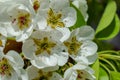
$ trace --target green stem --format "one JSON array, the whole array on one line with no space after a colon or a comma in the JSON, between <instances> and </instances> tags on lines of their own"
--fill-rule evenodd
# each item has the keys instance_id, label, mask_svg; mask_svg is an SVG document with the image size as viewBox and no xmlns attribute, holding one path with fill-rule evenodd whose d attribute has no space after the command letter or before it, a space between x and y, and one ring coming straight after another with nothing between
<instances>
[{"instance_id":1,"label":"green stem","mask_svg":"<svg viewBox=\"0 0 120 80\"><path fill-rule=\"evenodd\" d=\"M109 54L100 54L99 57L101 57L114 60L120 60L120 56L113 55Z\"/></svg>"},{"instance_id":2,"label":"green stem","mask_svg":"<svg viewBox=\"0 0 120 80\"><path fill-rule=\"evenodd\" d=\"M99 59L105 62L111 66L116 73L117 71L113 64L112 64L107 60L103 58L99 57Z\"/></svg>"},{"instance_id":3,"label":"green stem","mask_svg":"<svg viewBox=\"0 0 120 80\"><path fill-rule=\"evenodd\" d=\"M104 64L100 63L100 66L104 68L109 74L110 72L110 71Z\"/></svg>"},{"instance_id":4,"label":"green stem","mask_svg":"<svg viewBox=\"0 0 120 80\"><path fill-rule=\"evenodd\" d=\"M118 55L119 53L119 51L108 50L106 51L101 51L97 53L99 54L110 53L114 53Z\"/></svg>"}]
</instances>

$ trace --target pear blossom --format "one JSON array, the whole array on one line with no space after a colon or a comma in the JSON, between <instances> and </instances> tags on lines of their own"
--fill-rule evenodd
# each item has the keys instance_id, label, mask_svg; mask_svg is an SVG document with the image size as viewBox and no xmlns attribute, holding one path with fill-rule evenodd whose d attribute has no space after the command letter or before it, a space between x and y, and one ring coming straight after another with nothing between
<instances>
[{"instance_id":1,"label":"pear blossom","mask_svg":"<svg viewBox=\"0 0 120 80\"><path fill-rule=\"evenodd\" d=\"M47 8L43 10L42 9L40 10L39 11L36 18L37 18L37 23L38 29L43 29L48 31L57 29L57 30L61 31L64 35L63 38L64 36L64 40L62 40L62 42L69 37L70 33L69 29L67 28L73 26L75 23L77 18L76 16L76 12L74 8L72 7L70 7L70 5L69 0L61 0L63 1L59 0L50 0L48 8Z\"/></svg>"},{"instance_id":2,"label":"pear blossom","mask_svg":"<svg viewBox=\"0 0 120 80\"><path fill-rule=\"evenodd\" d=\"M72 67L71 67L65 71L64 76L64 80L96 80L94 74L93 76L94 71L89 67L82 68L79 66L77 64L77 67L75 67L76 65ZM77 68L79 67L79 69Z\"/></svg>"},{"instance_id":3,"label":"pear blossom","mask_svg":"<svg viewBox=\"0 0 120 80\"><path fill-rule=\"evenodd\" d=\"M28 0L7 0L5 1L0 1L0 7L1 11L0 14L0 33L5 36L8 37L15 37L17 41L22 41L28 38L31 34L32 33L34 24L35 12L32 6L31 4L30 6L30 1Z\"/></svg>"},{"instance_id":4,"label":"pear blossom","mask_svg":"<svg viewBox=\"0 0 120 80\"><path fill-rule=\"evenodd\" d=\"M97 56L96 51L97 53L97 46L92 40L94 37L94 30L89 26L83 26L81 27L76 29L71 32L71 35L68 40L64 41L64 45L66 46L66 49L64 50L68 51L69 54L71 58L75 59L74 60L78 62L79 61L81 57L86 57L84 58L88 59L88 64L91 64L96 60ZM94 55L94 59L93 57Z\"/></svg>"},{"instance_id":5,"label":"pear blossom","mask_svg":"<svg viewBox=\"0 0 120 80\"><path fill-rule=\"evenodd\" d=\"M1 49L0 51L0 80L28 80L28 77L26 72L23 68L24 64L23 60L18 53L14 51L10 51L5 55L2 51Z\"/></svg>"},{"instance_id":6,"label":"pear blossom","mask_svg":"<svg viewBox=\"0 0 120 80\"><path fill-rule=\"evenodd\" d=\"M60 31L54 30L52 31L37 31L33 32L29 39L24 42L22 48L23 53L25 57L31 61L32 65L33 65L40 69L42 68L54 66L58 65L60 66L64 65L67 61L68 57L68 53L66 52L64 52L64 48L61 46L65 46L60 42L61 36L62 38L62 33L58 32Z\"/></svg>"},{"instance_id":7,"label":"pear blossom","mask_svg":"<svg viewBox=\"0 0 120 80\"><path fill-rule=\"evenodd\" d=\"M86 22L88 20L88 16L87 11L88 10L87 1L85 0L72 0L72 4L78 8L82 14Z\"/></svg>"},{"instance_id":8,"label":"pear blossom","mask_svg":"<svg viewBox=\"0 0 120 80\"><path fill-rule=\"evenodd\" d=\"M44 69L39 69L33 66L29 66L27 69L28 77L29 75L29 80L45 80L43 79L48 80L62 80L62 76L55 72L56 71L51 71Z\"/></svg>"}]
</instances>

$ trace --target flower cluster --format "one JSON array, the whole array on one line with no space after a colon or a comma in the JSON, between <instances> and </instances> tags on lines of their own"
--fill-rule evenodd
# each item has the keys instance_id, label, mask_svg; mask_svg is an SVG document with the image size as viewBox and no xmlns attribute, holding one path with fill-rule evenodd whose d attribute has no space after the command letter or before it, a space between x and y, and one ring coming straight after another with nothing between
<instances>
[{"instance_id":1,"label":"flower cluster","mask_svg":"<svg viewBox=\"0 0 120 80\"><path fill-rule=\"evenodd\" d=\"M0 80L95 80L95 78L93 74L94 72L90 67L89 65L93 64L95 61L97 57L96 50L97 52L97 46L92 40L94 37L94 31L90 26L86 25L80 26L80 27L70 31L70 29L69 28L75 24L77 20L77 13L74 7L71 6L71 4L75 6L80 10L86 21L88 16L86 12L87 8L86 1L82 0L76 0L72 1L66 0L3 0L5 1L0 0L0 10L1 8L0 15ZM82 4L82 6L79 5Z\"/></svg>"}]
</instances>

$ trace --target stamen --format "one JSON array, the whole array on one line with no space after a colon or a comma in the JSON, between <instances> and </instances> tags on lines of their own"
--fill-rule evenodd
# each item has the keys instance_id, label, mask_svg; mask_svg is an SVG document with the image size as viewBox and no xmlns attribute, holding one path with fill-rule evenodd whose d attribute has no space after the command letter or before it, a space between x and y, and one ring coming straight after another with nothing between
<instances>
[{"instance_id":1,"label":"stamen","mask_svg":"<svg viewBox=\"0 0 120 80\"><path fill-rule=\"evenodd\" d=\"M77 38L75 37L74 36L71 40L71 42L64 42L64 45L68 48L68 52L71 54L75 54L76 55L79 50L79 49L82 44L83 43L81 43L75 39Z\"/></svg>"},{"instance_id":2,"label":"stamen","mask_svg":"<svg viewBox=\"0 0 120 80\"><path fill-rule=\"evenodd\" d=\"M3 75L10 76L11 76L11 67L6 58L2 58L4 59L0 60L0 75L5 76Z\"/></svg>"},{"instance_id":3,"label":"stamen","mask_svg":"<svg viewBox=\"0 0 120 80\"><path fill-rule=\"evenodd\" d=\"M51 53L51 49L54 47L55 47L56 44L54 42L50 41L49 41L47 37L45 37L41 40L42 39L33 39L34 43L35 43L37 48L36 53L36 55L40 54L45 51L49 54Z\"/></svg>"},{"instance_id":4,"label":"stamen","mask_svg":"<svg viewBox=\"0 0 120 80\"><path fill-rule=\"evenodd\" d=\"M26 12L27 13L19 13L17 19L18 23L17 24L21 30L25 28L28 28L30 26L31 22L30 14Z\"/></svg>"},{"instance_id":5,"label":"stamen","mask_svg":"<svg viewBox=\"0 0 120 80\"><path fill-rule=\"evenodd\" d=\"M55 14L51 8L50 9L48 12L47 25L54 29L57 27L64 27L65 26L63 22L60 21L62 16L62 14L58 13L59 14Z\"/></svg>"},{"instance_id":6,"label":"stamen","mask_svg":"<svg viewBox=\"0 0 120 80\"><path fill-rule=\"evenodd\" d=\"M41 70L38 71L39 76L33 79L34 80L50 80L50 79L52 76L52 72L44 72Z\"/></svg>"},{"instance_id":7,"label":"stamen","mask_svg":"<svg viewBox=\"0 0 120 80\"><path fill-rule=\"evenodd\" d=\"M37 12L40 7L40 2L38 0L34 0L33 5L33 7L36 13L37 13Z\"/></svg>"}]
</instances>

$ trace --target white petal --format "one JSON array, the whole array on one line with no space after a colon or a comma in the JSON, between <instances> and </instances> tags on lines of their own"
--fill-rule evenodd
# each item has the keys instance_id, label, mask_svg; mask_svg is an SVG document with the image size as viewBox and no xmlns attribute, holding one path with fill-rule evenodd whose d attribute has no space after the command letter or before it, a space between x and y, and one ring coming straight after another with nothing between
<instances>
[{"instance_id":1,"label":"white petal","mask_svg":"<svg viewBox=\"0 0 120 80\"><path fill-rule=\"evenodd\" d=\"M77 72L71 68L70 68L66 70L64 74L64 79L67 80L76 80L77 76Z\"/></svg>"},{"instance_id":2,"label":"white petal","mask_svg":"<svg viewBox=\"0 0 120 80\"><path fill-rule=\"evenodd\" d=\"M76 14L76 10L75 12L74 8L70 7L66 7L68 8L63 9L62 14L62 21L64 22L65 26L66 27L70 27L74 25L77 19Z\"/></svg>"},{"instance_id":3,"label":"white petal","mask_svg":"<svg viewBox=\"0 0 120 80\"><path fill-rule=\"evenodd\" d=\"M86 22L88 18L87 9L88 9L87 2L86 0L75 0L71 3L74 5L79 9L83 16L85 20Z\"/></svg>"},{"instance_id":4,"label":"white petal","mask_svg":"<svg viewBox=\"0 0 120 80\"><path fill-rule=\"evenodd\" d=\"M80 51L81 55L86 56L90 56L96 54L98 46L97 48L97 46L94 42L90 41L84 41L82 45L81 46L81 50Z\"/></svg>"},{"instance_id":5,"label":"white petal","mask_svg":"<svg viewBox=\"0 0 120 80\"><path fill-rule=\"evenodd\" d=\"M22 68L24 65L23 59L21 57L17 52L13 51L9 51L7 54L7 56L11 56L14 60L15 63L14 63L18 68ZM13 64L13 66L14 66L14 65Z\"/></svg>"},{"instance_id":6,"label":"white petal","mask_svg":"<svg viewBox=\"0 0 120 80\"><path fill-rule=\"evenodd\" d=\"M40 9L47 9L49 6L49 0L40 0Z\"/></svg>"},{"instance_id":7,"label":"white petal","mask_svg":"<svg viewBox=\"0 0 120 80\"><path fill-rule=\"evenodd\" d=\"M63 80L62 76L59 74L55 72L54 72L50 80Z\"/></svg>"},{"instance_id":8,"label":"white petal","mask_svg":"<svg viewBox=\"0 0 120 80\"><path fill-rule=\"evenodd\" d=\"M36 23L38 27L39 30L42 30L46 28L47 26L46 14L47 15L46 13L48 12L44 11L40 11L39 14L36 15Z\"/></svg>"},{"instance_id":9,"label":"white petal","mask_svg":"<svg viewBox=\"0 0 120 80\"><path fill-rule=\"evenodd\" d=\"M28 76L27 72L23 69L21 69L21 75L20 75L22 80L28 80Z\"/></svg>"},{"instance_id":10,"label":"white petal","mask_svg":"<svg viewBox=\"0 0 120 80\"><path fill-rule=\"evenodd\" d=\"M66 62L67 64L68 58L68 53L62 52L60 52L60 53L56 55L56 56L58 60L58 65L61 66L63 66Z\"/></svg>"},{"instance_id":11,"label":"white petal","mask_svg":"<svg viewBox=\"0 0 120 80\"><path fill-rule=\"evenodd\" d=\"M77 62L77 64L72 67L73 69L77 70L81 70L85 69L88 65L86 65L86 64L81 62Z\"/></svg>"},{"instance_id":12,"label":"white petal","mask_svg":"<svg viewBox=\"0 0 120 80\"><path fill-rule=\"evenodd\" d=\"M93 64L97 59L98 58L98 54L97 53L95 54L87 57L87 58L89 62L89 64Z\"/></svg>"},{"instance_id":13,"label":"white petal","mask_svg":"<svg viewBox=\"0 0 120 80\"><path fill-rule=\"evenodd\" d=\"M4 29L4 25L3 27L1 23L0 24L0 34L1 34L6 37L7 37L7 32L5 28Z\"/></svg>"},{"instance_id":14,"label":"white petal","mask_svg":"<svg viewBox=\"0 0 120 80\"><path fill-rule=\"evenodd\" d=\"M16 32L13 28L13 25L12 27L10 23L5 23L7 24L4 24L5 29L6 28L8 35L9 36L17 36L21 34L21 31Z\"/></svg>"},{"instance_id":15,"label":"white petal","mask_svg":"<svg viewBox=\"0 0 120 80\"><path fill-rule=\"evenodd\" d=\"M34 59L35 49L35 48L33 40L27 40L27 41L23 43L22 50L22 51L24 55L27 59Z\"/></svg>"},{"instance_id":16,"label":"white petal","mask_svg":"<svg viewBox=\"0 0 120 80\"><path fill-rule=\"evenodd\" d=\"M31 60L31 64L36 67L40 69L42 69L46 67L48 67L50 66L46 64L39 60Z\"/></svg>"},{"instance_id":17,"label":"white petal","mask_svg":"<svg viewBox=\"0 0 120 80\"><path fill-rule=\"evenodd\" d=\"M57 59L55 55L51 55L49 56L41 56L40 60L41 58L43 63L44 62L46 65L52 66L56 66L57 64Z\"/></svg>"},{"instance_id":18,"label":"white petal","mask_svg":"<svg viewBox=\"0 0 120 80\"><path fill-rule=\"evenodd\" d=\"M83 26L81 27L76 29L72 32L72 36L75 36L75 34L78 41L85 40L92 40L94 37L95 32L94 31L90 26Z\"/></svg>"},{"instance_id":19,"label":"white petal","mask_svg":"<svg viewBox=\"0 0 120 80\"><path fill-rule=\"evenodd\" d=\"M33 27L32 25L29 29L28 27L28 30L24 31L21 35L17 36L16 37L16 41L21 42L19 41L24 41L29 38L33 31Z\"/></svg>"},{"instance_id":20,"label":"white petal","mask_svg":"<svg viewBox=\"0 0 120 80\"><path fill-rule=\"evenodd\" d=\"M51 1L50 4L50 8L54 9L55 11L59 11L69 6L69 0L61 0L63 1L59 0L49 0Z\"/></svg>"},{"instance_id":21,"label":"white petal","mask_svg":"<svg viewBox=\"0 0 120 80\"><path fill-rule=\"evenodd\" d=\"M45 53L44 55L42 55L38 57L35 58L35 60L31 60L32 65L33 65L40 69L48 67L55 66L57 65L57 59L55 55L46 56L48 55L45 56Z\"/></svg>"},{"instance_id":22,"label":"white petal","mask_svg":"<svg viewBox=\"0 0 120 80\"><path fill-rule=\"evenodd\" d=\"M33 66L29 66L27 69L27 73L28 73L29 80L31 80L38 76L39 76L38 73L39 69L37 69L37 68Z\"/></svg>"},{"instance_id":23,"label":"white petal","mask_svg":"<svg viewBox=\"0 0 120 80\"><path fill-rule=\"evenodd\" d=\"M67 28L57 28L59 27L55 28L60 31L63 35L63 37L59 40L62 42L63 42L69 38L70 36L70 30Z\"/></svg>"},{"instance_id":24,"label":"white petal","mask_svg":"<svg viewBox=\"0 0 120 80\"><path fill-rule=\"evenodd\" d=\"M63 36L64 36L63 33L59 32L63 30L52 30L50 31L52 40L58 41L58 42L62 40ZM58 28L57 27L57 29L58 29ZM67 30L66 29L66 31L67 31Z\"/></svg>"},{"instance_id":25,"label":"white petal","mask_svg":"<svg viewBox=\"0 0 120 80\"><path fill-rule=\"evenodd\" d=\"M59 68L58 64L57 66L55 66L43 68L43 71L47 72L50 71L55 71L59 69Z\"/></svg>"},{"instance_id":26,"label":"white petal","mask_svg":"<svg viewBox=\"0 0 120 80\"><path fill-rule=\"evenodd\" d=\"M83 63L87 65L89 64L88 60L85 56L81 56L79 55L75 57L71 56L76 62L79 62L83 64Z\"/></svg>"}]
</instances>

